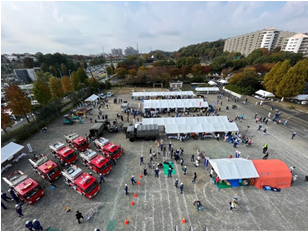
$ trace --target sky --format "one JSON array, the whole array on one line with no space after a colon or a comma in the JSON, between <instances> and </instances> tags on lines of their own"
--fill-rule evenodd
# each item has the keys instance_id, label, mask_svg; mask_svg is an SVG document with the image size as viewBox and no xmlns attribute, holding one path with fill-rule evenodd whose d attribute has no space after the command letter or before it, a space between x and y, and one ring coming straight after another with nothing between
<instances>
[{"instance_id":1,"label":"sky","mask_svg":"<svg viewBox=\"0 0 308 232\"><path fill-rule=\"evenodd\" d=\"M206 1L198 2L178 1L149 1L128 1L124 2L106 1L55 1L51 2L45 1L1 1L1 54L22 53L27 52L33 54L40 51L44 54L57 52L69 54L80 54L85 55L102 53L104 47L105 53L110 53L112 48L120 48L124 49L129 46L136 48L138 43L139 52L147 53L153 50L175 51L184 46L236 36L271 27L281 30L299 33L308 32L308 1L297 2L293 1L285 2L278 1L272 2L254 1L232 2Z\"/></svg>"}]
</instances>

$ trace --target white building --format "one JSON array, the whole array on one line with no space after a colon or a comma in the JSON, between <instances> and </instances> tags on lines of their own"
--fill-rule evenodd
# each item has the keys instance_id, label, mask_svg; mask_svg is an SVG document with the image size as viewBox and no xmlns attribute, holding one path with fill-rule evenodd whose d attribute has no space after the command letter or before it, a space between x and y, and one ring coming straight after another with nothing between
<instances>
[{"instance_id":1,"label":"white building","mask_svg":"<svg viewBox=\"0 0 308 232\"><path fill-rule=\"evenodd\" d=\"M124 50L124 54L125 56L139 54L139 50L136 50L132 47L130 46L125 49Z\"/></svg>"},{"instance_id":2,"label":"white building","mask_svg":"<svg viewBox=\"0 0 308 232\"><path fill-rule=\"evenodd\" d=\"M283 51L288 51L296 53L304 53L302 54L306 57L308 57L308 35L300 33L288 38L287 38L282 48Z\"/></svg>"},{"instance_id":3,"label":"white building","mask_svg":"<svg viewBox=\"0 0 308 232\"><path fill-rule=\"evenodd\" d=\"M113 48L112 50L111 48L111 52L113 56L122 56L123 54L122 49L121 48L115 49L117 48Z\"/></svg>"}]
</instances>

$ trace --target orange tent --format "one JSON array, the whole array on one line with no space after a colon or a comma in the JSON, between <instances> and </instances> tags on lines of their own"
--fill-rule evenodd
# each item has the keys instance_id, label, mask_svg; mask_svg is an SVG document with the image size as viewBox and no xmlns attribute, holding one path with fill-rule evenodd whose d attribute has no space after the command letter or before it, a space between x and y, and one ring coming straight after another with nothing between
<instances>
[{"instance_id":1,"label":"orange tent","mask_svg":"<svg viewBox=\"0 0 308 232\"><path fill-rule=\"evenodd\" d=\"M267 186L279 188L289 188L291 185L292 175L287 165L282 161L275 159L272 159L268 160L252 160L253 163L260 177L255 179L254 186L258 188L263 188L263 186Z\"/></svg>"}]
</instances>

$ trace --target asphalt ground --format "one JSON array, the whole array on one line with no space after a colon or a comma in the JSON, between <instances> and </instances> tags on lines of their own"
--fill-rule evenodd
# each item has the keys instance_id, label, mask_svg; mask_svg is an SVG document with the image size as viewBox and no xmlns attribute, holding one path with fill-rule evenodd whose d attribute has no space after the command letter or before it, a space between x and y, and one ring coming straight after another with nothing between
<instances>
[{"instance_id":1,"label":"asphalt ground","mask_svg":"<svg viewBox=\"0 0 308 232\"><path fill-rule=\"evenodd\" d=\"M187 175L184 176L179 163L175 164L176 174L169 178L161 171L159 179L154 177L154 171L148 168L148 176L139 178L145 165L140 165L140 156L144 155L146 165L149 161L149 146L158 150L153 141L146 141L140 140L130 143L122 132L111 134L105 130L103 136L115 143L124 146L125 153L105 178L106 183L102 183L100 192L91 200L85 198L67 186L61 176L55 183L57 187L51 191L48 183L33 171L27 157L22 158L19 162L1 175L5 176L18 169L22 171L45 187L45 196L32 206L24 205L23 210L24 217L19 218L14 209L15 202L4 202L8 209L1 209L1 230L27 230L24 225L26 221L36 219L40 221L45 230L50 226L61 230L78 231L93 231L95 227L104 230L144 230L149 231L176 230L195 230L244 231L267 230L292 231L307 230L308 226L307 216L308 212L308 182L304 182L304 176L308 175L308 145L306 137L298 136L291 140L292 131L287 126L279 125L269 122L266 126L268 134L257 131L258 126L255 122L254 115L257 111L260 116L266 116L268 110L250 103L246 105L238 103L238 109L231 109L232 102L228 102L230 110L226 114L225 107L227 103L226 99L222 99L223 103L221 114L233 118L237 115L245 114L243 122L236 121L242 135L246 133L247 126L251 126L247 133L254 134L252 147L247 147L241 144L235 149L231 144L209 138L202 140L190 140L183 142L168 139L165 135L161 137L166 145L171 141L174 148L184 147L184 163L187 167ZM209 177L209 171L202 164L196 169L190 161L191 154L196 154L197 149L204 151L209 158L226 158L230 155L235 155L235 150L241 151L241 157L246 158L248 154L251 159L263 159L262 147L265 142L269 144L269 159L279 159L283 161L289 166L296 166L294 173L299 176L290 189L282 189L281 192L263 191L252 186L224 189L218 190ZM52 160L56 161L49 149L49 144L58 140L65 142L64 135L70 132L75 132L82 136L86 135L91 125L88 115L83 124L63 125L63 118L49 125L46 134L37 133L22 144L31 143L35 154L44 153ZM94 208L94 213L90 220L81 224L77 223L75 217L76 209L84 214ZM114 104L110 102L110 107L103 110L103 114L107 114L111 120L116 118L116 112L120 112L120 104ZM239 205L232 213L229 209L229 202L235 193L239 193L241 197ZM113 97L121 98L136 106L140 101L131 99L130 94L117 94ZM175 178L184 183L184 193L180 195L180 190L174 187ZM198 212L193 204L194 199L199 199L204 207ZM130 179L133 174L140 185L131 185ZM216 98L216 94L206 95L211 104ZM197 172L197 180L196 184L191 183L193 172ZM80 159L75 163L87 172L91 171L81 164ZM170 158L159 156L154 162L161 162ZM1 184L2 192L7 190L7 186L2 179ZM124 183L128 184L129 195L125 196ZM300 134L304 132L300 125L294 124ZM94 109L93 120L98 114L98 110ZM65 204L70 208L71 212L66 213ZM99 205L97 211L94 206L98 201ZM126 219L130 222L126 225L123 223ZM186 218L186 223L182 223L182 218ZM139 196L134 198L134 192ZM131 200L136 203L131 206ZM89 146L94 149L93 143ZM94 173L95 178L99 176Z\"/></svg>"}]
</instances>

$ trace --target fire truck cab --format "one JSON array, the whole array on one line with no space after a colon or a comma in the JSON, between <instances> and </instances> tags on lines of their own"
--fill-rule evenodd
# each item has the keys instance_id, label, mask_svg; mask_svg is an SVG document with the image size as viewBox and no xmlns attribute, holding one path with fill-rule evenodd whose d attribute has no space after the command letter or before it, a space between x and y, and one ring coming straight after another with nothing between
<instances>
[{"instance_id":1,"label":"fire truck cab","mask_svg":"<svg viewBox=\"0 0 308 232\"><path fill-rule=\"evenodd\" d=\"M13 188L16 195L30 205L38 201L44 194L44 192L42 188L37 182L30 178L22 172L18 170L9 175L9 176L3 178L3 179L9 186Z\"/></svg>"},{"instance_id":2,"label":"fire truck cab","mask_svg":"<svg viewBox=\"0 0 308 232\"><path fill-rule=\"evenodd\" d=\"M78 157L75 151L71 148L67 147L61 142L57 141L56 143L49 145L50 148L53 155L60 160L60 162L64 163L71 164L76 161L77 161Z\"/></svg>"},{"instance_id":3,"label":"fire truck cab","mask_svg":"<svg viewBox=\"0 0 308 232\"><path fill-rule=\"evenodd\" d=\"M111 143L108 139L101 137L98 139L97 139L94 141L95 145L98 149L100 151L109 159L114 160L118 160L121 156L121 149L118 145Z\"/></svg>"},{"instance_id":4,"label":"fire truck cab","mask_svg":"<svg viewBox=\"0 0 308 232\"><path fill-rule=\"evenodd\" d=\"M64 178L65 183L75 190L76 191L81 195L84 195L86 198L91 199L97 194L100 189L99 183L98 182L95 178L87 173L83 172L80 168L75 165L72 165L67 169L61 172Z\"/></svg>"},{"instance_id":5,"label":"fire truck cab","mask_svg":"<svg viewBox=\"0 0 308 232\"><path fill-rule=\"evenodd\" d=\"M82 137L75 133L70 133L72 134L65 135L66 142L72 147L73 147L80 151L85 151L89 146L89 144L86 139Z\"/></svg>"},{"instance_id":6,"label":"fire truck cab","mask_svg":"<svg viewBox=\"0 0 308 232\"><path fill-rule=\"evenodd\" d=\"M61 171L58 165L52 161L48 159L48 157L42 154L37 158L38 157L34 157L31 159L29 159L34 171L35 171L43 178L49 181L53 181L58 178L61 174Z\"/></svg>"},{"instance_id":7,"label":"fire truck cab","mask_svg":"<svg viewBox=\"0 0 308 232\"><path fill-rule=\"evenodd\" d=\"M112 169L112 161L100 155L99 156L97 152L90 149L86 149L85 151L80 153L80 156L82 160L82 163L95 172L99 174L103 174L105 177Z\"/></svg>"}]
</instances>

